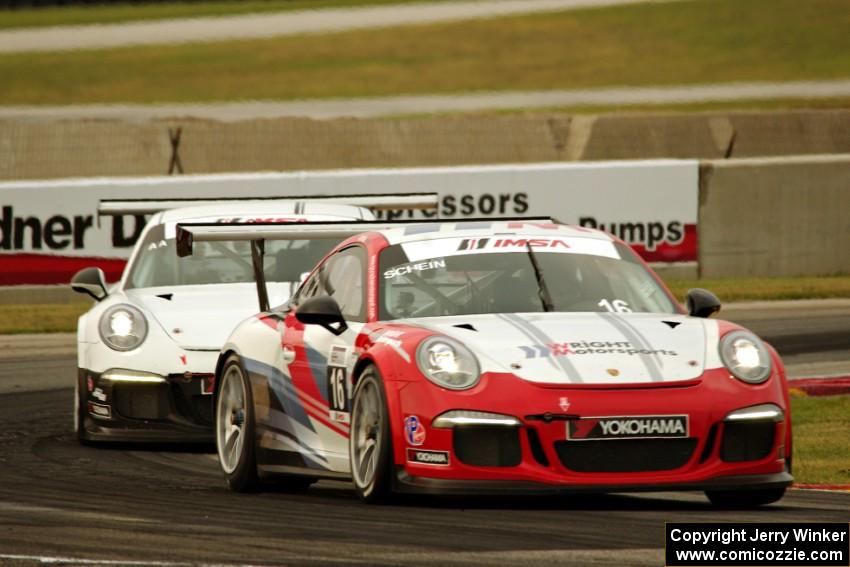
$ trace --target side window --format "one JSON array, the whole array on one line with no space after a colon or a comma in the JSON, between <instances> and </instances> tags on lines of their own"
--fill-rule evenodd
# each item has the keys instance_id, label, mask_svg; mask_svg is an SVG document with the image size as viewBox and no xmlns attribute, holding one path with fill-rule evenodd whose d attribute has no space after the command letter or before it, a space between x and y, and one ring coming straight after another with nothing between
<instances>
[{"instance_id":1,"label":"side window","mask_svg":"<svg viewBox=\"0 0 850 567\"><path fill-rule=\"evenodd\" d=\"M365 321L365 290L364 286L366 258L365 251L360 246L351 246L335 254L325 265L318 275L325 292L337 301L345 318L354 321Z\"/></svg>"},{"instance_id":2,"label":"side window","mask_svg":"<svg viewBox=\"0 0 850 567\"><path fill-rule=\"evenodd\" d=\"M320 284L320 274L324 267L324 266L305 281L295 296L293 303L297 304L302 302L307 299L326 293Z\"/></svg>"}]
</instances>

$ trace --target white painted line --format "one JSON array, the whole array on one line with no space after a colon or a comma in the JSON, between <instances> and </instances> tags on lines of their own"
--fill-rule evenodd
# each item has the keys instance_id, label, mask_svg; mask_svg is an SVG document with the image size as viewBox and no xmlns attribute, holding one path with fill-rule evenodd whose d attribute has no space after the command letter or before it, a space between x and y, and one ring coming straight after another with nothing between
<instances>
[{"instance_id":1,"label":"white painted line","mask_svg":"<svg viewBox=\"0 0 850 567\"><path fill-rule=\"evenodd\" d=\"M26 554L0 554L0 560L32 561L44 564L110 565L119 566L125 565L136 566L169 567L200 565L200 563L184 562L153 561L133 560L117 560L103 559L81 558L58 556L24 555ZM258 564L241 564L211 563L206 562L201 563L206 567L265 567L264 565Z\"/></svg>"},{"instance_id":2,"label":"white painted line","mask_svg":"<svg viewBox=\"0 0 850 567\"><path fill-rule=\"evenodd\" d=\"M527 13L561 11L582 8L675 0L490 0L478 1L409 4L249 14L233 16L134 22L118 24L59 26L35 29L19 29L0 32L0 53L37 52L78 49L97 49L129 46L256 39L306 34L328 33L407 25L418 25L452 21L510 16Z\"/></svg>"},{"instance_id":3,"label":"white painted line","mask_svg":"<svg viewBox=\"0 0 850 567\"><path fill-rule=\"evenodd\" d=\"M753 100L850 98L850 79L820 81L724 83L660 86L627 87L623 86L592 89L529 91L506 91L417 95L340 99L324 99L281 101L260 100L256 101L211 103L181 103L158 105L132 104L91 104L64 106L0 106L0 118L28 121L50 121L58 119L116 119L142 122L157 119L193 117L226 122L299 116L317 119L331 119L344 117L367 118L419 114L581 106L587 105L604 106L655 105Z\"/></svg>"}]
</instances>

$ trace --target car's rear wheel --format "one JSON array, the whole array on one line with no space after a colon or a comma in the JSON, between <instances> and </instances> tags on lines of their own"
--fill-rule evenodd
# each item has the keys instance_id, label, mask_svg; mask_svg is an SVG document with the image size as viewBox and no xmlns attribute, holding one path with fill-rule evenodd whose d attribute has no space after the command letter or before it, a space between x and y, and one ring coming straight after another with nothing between
<instances>
[{"instance_id":1,"label":"car's rear wheel","mask_svg":"<svg viewBox=\"0 0 850 567\"><path fill-rule=\"evenodd\" d=\"M217 449L221 466L229 489L240 492L252 492L260 489L260 481L257 470L256 453L254 434L254 415L250 384L237 355L231 355L225 363L221 376L221 381L216 402L215 427Z\"/></svg>"},{"instance_id":2,"label":"car's rear wheel","mask_svg":"<svg viewBox=\"0 0 850 567\"><path fill-rule=\"evenodd\" d=\"M732 509L756 507L773 503L779 500L784 496L786 488L776 488L772 489L748 490L708 491L704 492L712 504L719 507Z\"/></svg>"},{"instance_id":3,"label":"car's rear wheel","mask_svg":"<svg viewBox=\"0 0 850 567\"><path fill-rule=\"evenodd\" d=\"M371 365L362 372L353 396L349 448L352 476L358 497L366 503L380 503L388 501L391 495L392 447L385 392L379 372L375 366Z\"/></svg>"}]
</instances>

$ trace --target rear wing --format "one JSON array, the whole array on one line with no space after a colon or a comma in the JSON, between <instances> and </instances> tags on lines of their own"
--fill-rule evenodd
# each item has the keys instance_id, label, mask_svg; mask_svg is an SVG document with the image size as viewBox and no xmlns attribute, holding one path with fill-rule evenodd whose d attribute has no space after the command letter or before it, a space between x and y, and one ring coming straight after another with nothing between
<instances>
[{"instance_id":1,"label":"rear wing","mask_svg":"<svg viewBox=\"0 0 850 567\"><path fill-rule=\"evenodd\" d=\"M387 221L314 222L276 223L178 223L176 227L176 250L179 257L191 256L195 242L249 241L251 245L252 265L258 295L260 311L265 312L269 310L269 303L263 261L266 240L342 239L365 232L385 230L406 226L440 223L449 223L457 225L470 225L506 221L560 223L550 217L519 217L515 218L490 218L466 219L462 221L450 221L443 219Z\"/></svg>"},{"instance_id":2,"label":"rear wing","mask_svg":"<svg viewBox=\"0 0 850 567\"><path fill-rule=\"evenodd\" d=\"M336 196L325 195L257 197L215 198L132 199L105 199L100 201L97 212L99 218L103 216L137 215L152 214L161 211L194 206L198 206L233 203L267 203L271 202L292 203L307 203L311 202L341 204L364 207L376 211L382 211L402 209L413 210L436 210L439 203L438 193L398 193L396 194L360 194Z\"/></svg>"},{"instance_id":3,"label":"rear wing","mask_svg":"<svg viewBox=\"0 0 850 567\"><path fill-rule=\"evenodd\" d=\"M269 311L269 301L264 268L265 240L342 239L364 232L387 229L404 223L358 221L350 222L313 222L277 223L178 223L176 239L177 243L177 256L184 257L192 255L195 242L249 241L251 245L252 266L257 289L260 312Z\"/></svg>"}]
</instances>

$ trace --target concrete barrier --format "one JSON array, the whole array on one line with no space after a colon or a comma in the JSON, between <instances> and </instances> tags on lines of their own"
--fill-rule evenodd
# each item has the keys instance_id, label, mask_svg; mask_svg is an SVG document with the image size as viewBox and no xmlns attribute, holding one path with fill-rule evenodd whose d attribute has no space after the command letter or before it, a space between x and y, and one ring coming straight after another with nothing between
<instances>
[{"instance_id":1,"label":"concrete barrier","mask_svg":"<svg viewBox=\"0 0 850 567\"><path fill-rule=\"evenodd\" d=\"M113 121L81 121L25 122L6 120L0 122L0 180L41 179L87 176L126 176L166 174L171 154L167 126L153 123L149 124L128 123Z\"/></svg>"},{"instance_id":2,"label":"concrete barrier","mask_svg":"<svg viewBox=\"0 0 850 567\"><path fill-rule=\"evenodd\" d=\"M809 156L711 161L703 162L700 167L699 242L699 273L704 278L727 277L812 276L850 273L850 154L822 156Z\"/></svg>"},{"instance_id":3,"label":"concrete barrier","mask_svg":"<svg viewBox=\"0 0 850 567\"><path fill-rule=\"evenodd\" d=\"M498 116L480 115L374 119L317 120L298 118L222 122L184 117L146 123L105 120L29 121L0 120L0 180L168 174L173 154L170 134L182 129L177 153L184 173L315 170L320 169L439 166L655 158L685 158L708 159L755 156L850 153L850 110L645 114L596 116L588 115L543 114Z\"/></svg>"}]
</instances>

